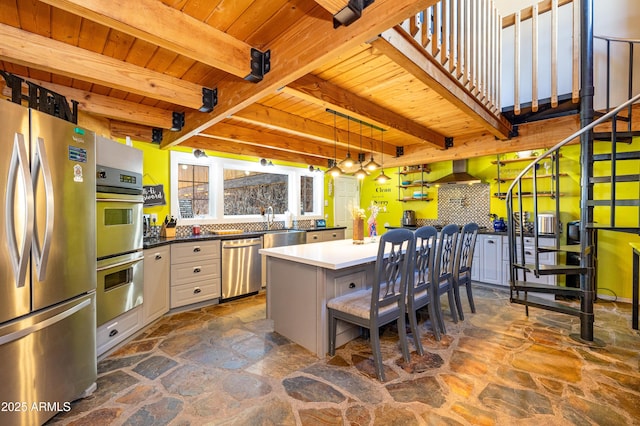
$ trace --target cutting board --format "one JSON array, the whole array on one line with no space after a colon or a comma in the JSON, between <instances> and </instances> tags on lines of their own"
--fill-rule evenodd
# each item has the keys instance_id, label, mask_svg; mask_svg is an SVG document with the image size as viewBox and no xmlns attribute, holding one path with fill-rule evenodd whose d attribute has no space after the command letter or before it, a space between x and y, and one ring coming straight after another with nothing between
<instances>
[{"instance_id":1,"label":"cutting board","mask_svg":"<svg viewBox=\"0 0 640 426\"><path fill-rule=\"evenodd\" d=\"M216 230L212 231L213 234L220 235L225 235L240 234L244 233L244 231L240 229L229 229L225 230Z\"/></svg>"}]
</instances>

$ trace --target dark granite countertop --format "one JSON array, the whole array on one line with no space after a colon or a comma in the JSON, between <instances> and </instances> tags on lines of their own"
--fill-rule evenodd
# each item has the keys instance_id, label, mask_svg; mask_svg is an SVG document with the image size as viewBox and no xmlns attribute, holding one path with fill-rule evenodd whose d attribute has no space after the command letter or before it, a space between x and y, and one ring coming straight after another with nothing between
<instances>
[{"instance_id":1,"label":"dark granite countertop","mask_svg":"<svg viewBox=\"0 0 640 426\"><path fill-rule=\"evenodd\" d=\"M160 237L145 237L143 240L143 248L146 249L153 248L174 243L179 243L199 241L220 240L225 240L251 238L259 237L268 232L281 231L285 231L285 229L275 229L270 231L250 231L237 234L225 234L221 235L217 234L207 234L195 235L179 236L170 238ZM302 229L292 228L292 230L308 232L341 229L347 229L343 226L336 226L334 227L329 227Z\"/></svg>"}]
</instances>

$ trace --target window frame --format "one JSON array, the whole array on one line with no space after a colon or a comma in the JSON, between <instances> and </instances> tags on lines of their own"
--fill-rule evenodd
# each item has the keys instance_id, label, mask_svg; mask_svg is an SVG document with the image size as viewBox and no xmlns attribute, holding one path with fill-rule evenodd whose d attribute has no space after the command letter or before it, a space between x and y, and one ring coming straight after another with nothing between
<instances>
[{"instance_id":1,"label":"window frame","mask_svg":"<svg viewBox=\"0 0 640 426\"><path fill-rule=\"evenodd\" d=\"M208 157L195 158L191 153L176 151L171 151L170 157L171 203L171 214L178 219L181 225L256 222L262 222L264 218L261 214L247 215L224 215L223 172L225 168L253 172L271 172L277 174L288 175L288 191L287 204L295 219L318 219L324 217L324 173L312 172L306 167L298 167L279 165L263 166L257 161L238 160L212 156ZM180 164L185 164L209 167L209 215L191 218L180 218L178 195L178 168ZM313 177L313 181L314 201L313 199L314 211L300 215L301 195L301 176ZM275 214L275 221L285 221L285 214Z\"/></svg>"}]
</instances>

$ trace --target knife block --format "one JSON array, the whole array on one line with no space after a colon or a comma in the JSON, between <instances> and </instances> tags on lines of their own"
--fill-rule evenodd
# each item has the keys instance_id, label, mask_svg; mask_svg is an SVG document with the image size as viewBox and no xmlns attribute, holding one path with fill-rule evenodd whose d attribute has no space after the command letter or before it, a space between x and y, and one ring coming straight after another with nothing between
<instances>
[{"instance_id":1,"label":"knife block","mask_svg":"<svg viewBox=\"0 0 640 426\"><path fill-rule=\"evenodd\" d=\"M176 228L174 227L167 227L164 223L161 228L160 235L161 237L170 238L174 238L176 234Z\"/></svg>"}]
</instances>

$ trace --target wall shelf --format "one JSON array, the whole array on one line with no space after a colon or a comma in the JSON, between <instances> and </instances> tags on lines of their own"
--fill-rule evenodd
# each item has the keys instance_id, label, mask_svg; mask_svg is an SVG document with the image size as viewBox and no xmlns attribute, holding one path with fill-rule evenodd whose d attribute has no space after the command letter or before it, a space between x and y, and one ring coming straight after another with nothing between
<instances>
[{"instance_id":1,"label":"wall shelf","mask_svg":"<svg viewBox=\"0 0 640 426\"><path fill-rule=\"evenodd\" d=\"M428 197L428 193L424 189L429 188L430 184L425 179L425 175L431 172L429 165L412 166L406 166L403 168L398 168L397 174L398 176L398 194L397 201L404 202L430 201L433 199ZM423 196L415 196L415 193L405 192L408 189L417 189Z\"/></svg>"}]
</instances>

